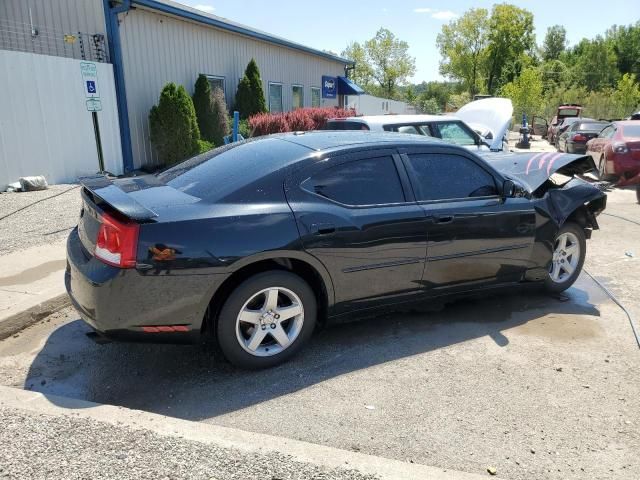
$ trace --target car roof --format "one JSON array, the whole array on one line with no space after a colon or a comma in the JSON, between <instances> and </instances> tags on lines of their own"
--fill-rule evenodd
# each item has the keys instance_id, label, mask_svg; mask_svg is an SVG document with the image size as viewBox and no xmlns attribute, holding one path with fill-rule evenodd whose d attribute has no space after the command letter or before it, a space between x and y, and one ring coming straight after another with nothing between
<instances>
[{"instance_id":1,"label":"car roof","mask_svg":"<svg viewBox=\"0 0 640 480\"><path fill-rule=\"evenodd\" d=\"M386 143L398 145L423 144L431 144L455 147L454 145L433 137L418 135L401 134L390 132L352 131L319 131L299 132L279 134L269 136L268 138L275 138L309 148L316 151L322 151L340 148L348 146L368 146L383 145Z\"/></svg>"},{"instance_id":2,"label":"car roof","mask_svg":"<svg viewBox=\"0 0 640 480\"><path fill-rule=\"evenodd\" d=\"M410 115L373 115L353 117L339 118L330 119L330 121L353 121L361 123L365 123L370 126L397 125L404 125L424 122L445 121L462 121L458 118L453 116L441 115Z\"/></svg>"}]
</instances>

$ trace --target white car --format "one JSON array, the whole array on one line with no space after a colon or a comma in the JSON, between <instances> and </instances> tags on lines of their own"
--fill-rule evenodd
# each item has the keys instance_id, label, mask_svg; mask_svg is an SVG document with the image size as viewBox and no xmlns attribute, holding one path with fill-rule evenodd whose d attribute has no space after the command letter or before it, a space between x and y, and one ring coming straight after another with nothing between
<instances>
[{"instance_id":1,"label":"white car","mask_svg":"<svg viewBox=\"0 0 640 480\"><path fill-rule=\"evenodd\" d=\"M431 136L475 151L500 151L507 150L505 136L512 120L513 108L510 99L500 98L488 98L468 103L452 115L378 115L329 119L324 130L361 130L384 131Z\"/></svg>"}]
</instances>

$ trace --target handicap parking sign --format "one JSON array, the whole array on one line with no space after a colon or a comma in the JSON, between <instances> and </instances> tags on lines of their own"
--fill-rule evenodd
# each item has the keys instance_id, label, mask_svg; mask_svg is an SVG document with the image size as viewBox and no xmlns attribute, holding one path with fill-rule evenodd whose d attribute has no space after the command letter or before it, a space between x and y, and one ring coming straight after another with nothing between
<instances>
[{"instance_id":1,"label":"handicap parking sign","mask_svg":"<svg viewBox=\"0 0 640 480\"><path fill-rule=\"evenodd\" d=\"M91 80L87 80L86 83L87 93L94 94L96 93L96 86L95 81Z\"/></svg>"}]
</instances>

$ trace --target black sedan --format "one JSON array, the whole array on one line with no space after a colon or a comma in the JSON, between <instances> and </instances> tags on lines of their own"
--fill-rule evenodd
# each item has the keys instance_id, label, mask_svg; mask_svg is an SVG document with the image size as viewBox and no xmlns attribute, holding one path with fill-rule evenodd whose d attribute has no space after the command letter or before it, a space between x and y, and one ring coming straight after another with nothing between
<instances>
[{"instance_id":1,"label":"black sedan","mask_svg":"<svg viewBox=\"0 0 640 480\"><path fill-rule=\"evenodd\" d=\"M230 362L245 368L267 367L283 361L301 349L319 322L410 302L447 298L528 282L538 282L554 293L567 289L576 280L585 258L585 240L597 226L596 217L605 207L606 195L579 176L595 168L590 158L552 153L501 154L484 159L465 149L427 137L358 132L314 132L271 136L222 147L181 163L159 174L113 180L100 176L83 179L81 220L69 236L66 288L78 311L100 336L116 339L177 342L213 338ZM564 174L550 181L555 172Z\"/></svg>"},{"instance_id":2,"label":"black sedan","mask_svg":"<svg viewBox=\"0 0 640 480\"><path fill-rule=\"evenodd\" d=\"M569 128L568 128L558 136L557 145L559 151L569 153L578 153L585 154L587 150L587 142L593 138L596 138L603 128L611 123L592 120L586 120L582 119L573 122Z\"/></svg>"}]
</instances>

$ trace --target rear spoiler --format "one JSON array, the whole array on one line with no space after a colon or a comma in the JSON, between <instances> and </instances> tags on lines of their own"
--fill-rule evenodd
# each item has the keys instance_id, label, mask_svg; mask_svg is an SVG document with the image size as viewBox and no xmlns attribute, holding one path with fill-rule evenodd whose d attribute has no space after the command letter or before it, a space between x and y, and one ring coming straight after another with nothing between
<instances>
[{"instance_id":1,"label":"rear spoiler","mask_svg":"<svg viewBox=\"0 0 640 480\"><path fill-rule=\"evenodd\" d=\"M93 195L106 203L130 219L138 221L148 221L158 216L158 214L142 205L120 188L104 175L93 175L79 178L79 183L88 191Z\"/></svg>"}]
</instances>

